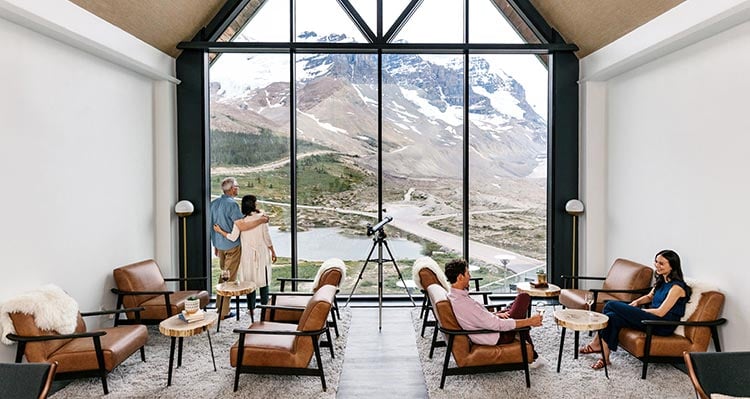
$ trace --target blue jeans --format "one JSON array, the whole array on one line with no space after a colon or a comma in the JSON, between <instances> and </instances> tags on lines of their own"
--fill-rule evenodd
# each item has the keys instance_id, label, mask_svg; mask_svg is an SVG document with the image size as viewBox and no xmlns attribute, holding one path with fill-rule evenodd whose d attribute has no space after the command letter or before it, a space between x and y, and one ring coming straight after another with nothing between
<instances>
[{"instance_id":1,"label":"blue jeans","mask_svg":"<svg viewBox=\"0 0 750 399\"><path fill-rule=\"evenodd\" d=\"M630 328L645 331L647 327L640 321L645 320L665 320L665 318L657 316L623 302L611 301L606 303L602 312L610 318L607 326L600 334L600 338L606 342L610 350L616 351L619 343L618 337L619 333L622 328ZM656 335L661 335L665 336L673 333L676 327L674 326L654 326L652 331Z\"/></svg>"}]
</instances>

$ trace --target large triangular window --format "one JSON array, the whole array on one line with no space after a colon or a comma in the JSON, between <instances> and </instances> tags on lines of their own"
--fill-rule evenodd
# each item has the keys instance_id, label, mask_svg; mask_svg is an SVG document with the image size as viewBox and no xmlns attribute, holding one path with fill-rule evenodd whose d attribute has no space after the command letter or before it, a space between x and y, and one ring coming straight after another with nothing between
<instances>
[{"instance_id":1,"label":"large triangular window","mask_svg":"<svg viewBox=\"0 0 750 399\"><path fill-rule=\"evenodd\" d=\"M505 0L470 0L467 13L464 0L297 0L292 11L287 0L250 1L222 37L234 44L229 53L215 59L209 71L211 147L211 195L220 196L219 184L227 175L239 179L240 193L257 195L259 208L272 215L269 231L279 260L272 268L271 285L280 277L313 277L326 258L342 258L350 269L340 291L344 293L377 294L379 274L372 270L373 241L367 227L390 215L394 221L384 226L390 245L385 257L393 256L401 277L389 263L385 267L384 293L405 294L414 260L428 254L440 264L457 257L468 257L474 276L483 277L484 289L502 293L513 292L516 283L535 278L535 271L545 269L547 250L547 132L548 76L546 59L523 45L542 42L513 6Z\"/></svg>"}]
</instances>

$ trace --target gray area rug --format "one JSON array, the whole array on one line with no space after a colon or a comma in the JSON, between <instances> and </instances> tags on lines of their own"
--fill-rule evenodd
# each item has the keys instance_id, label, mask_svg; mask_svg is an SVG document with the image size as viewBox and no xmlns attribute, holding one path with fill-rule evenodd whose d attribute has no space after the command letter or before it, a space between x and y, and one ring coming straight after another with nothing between
<instances>
[{"instance_id":1,"label":"gray area rug","mask_svg":"<svg viewBox=\"0 0 750 399\"><path fill-rule=\"evenodd\" d=\"M650 364L646 381L640 378L642 363L622 349L612 353L608 380L602 370L594 370L589 367L598 359L593 355L579 355L578 360L573 357L574 336L572 331L567 330L560 374L556 370L561 330L556 325L550 309L546 312L543 326L532 330L531 335L538 352L546 361L546 366L530 370L531 388L526 388L523 370L463 376L448 376L443 391L439 387L446 348L436 348L433 358L428 358L432 329L428 327L424 338L420 337L421 323L418 309L413 309L412 320L416 332L417 346L430 398L482 398L497 397L522 398L694 398L695 394L688 376L670 364ZM589 341L588 334L582 332L580 339L581 345ZM451 360L451 368L456 364Z\"/></svg>"},{"instance_id":2,"label":"gray area rug","mask_svg":"<svg viewBox=\"0 0 750 399\"><path fill-rule=\"evenodd\" d=\"M323 392L319 376L280 376L244 374L240 375L238 391L233 393L234 371L229 362L229 349L238 339L239 335L232 332L233 328L244 328L250 324L249 314L242 314L240 320L230 319L222 321L220 332L216 333L216 326L210 331L216 362L217 372L213 370L208 340L205 333L184 339L182 366L173 370L172 386L167 387L170 339L159 333L158 326L149 326L149 340L146 347L146 363L141 362L138 351L110 373L108 379L110 393L107 398L334 398L339 384L349 327L351 323L351 312L349 308L342 307L339 325L340 336L336 339L333 331L335 359L331 359L329 347L321 348L321 354L328 391ZM100 379L77 379L51 397L55 399L101 397L103 393ZM310 364L315 366L315 355Z\"/></svg>"}]
</instances>

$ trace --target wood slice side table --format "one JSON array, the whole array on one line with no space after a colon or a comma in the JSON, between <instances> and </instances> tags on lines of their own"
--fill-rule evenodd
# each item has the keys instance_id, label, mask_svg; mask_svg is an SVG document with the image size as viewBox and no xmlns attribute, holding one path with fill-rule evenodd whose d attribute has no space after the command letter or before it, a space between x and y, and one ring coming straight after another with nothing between
<instances>
[{"instance_id":1,"label":"wood slice side table","mask_svg":"<svg viewBox=\"0 0 750 399\"><path fill-rule=\"evenodd\" d=\"M566 329L569 328L575 332L574 359L578 358L579 335L580 331L600 331L605 328L608 324L609 317L601 313L577 309L562 309L554 312L554 317L557 324L562 327L559 352L557 366L557 372L559 373L564 344L564 340ZM605 376L609 379L606 361L604 355L603 344L601 347L601 355L604 362Z\"/></svg>"},{"instance_id":2,"label":"wood slice side table","mask_svg":"<svg viewBox=\"0 0 750 399\"><path fill-rule=\"evenodd\" d=\"M215 286L215 291L216 295L230 298L228 302L231 310L231 297L235 297L236 307L236 320L240 320L240 296L248 294L255 291L256 287L254 283L250 282L236 282L232 282L220 283ZM221 315L222 309L222 303L225 301L218 300L219 306L217 310L217 314ZM221 319L220 316L217 325L217 332L219 332ZM254 322L254 316L252 311L250 312L251 318L251 322Z\"/></svg>"},{"instance_id":3,"label":"wood slice side table","mask_svg":"<svg viewBox=\"0 0 750 399\"><path fill-rule=\"evenodd\" d=\"M205 331L207 335L213 363L214 371L217 371L215 361L213 349L211 341L209 329L218 319L218 314L212 312L210 313L205 313L205 319L189 323L179 319L179 314L171 317L163 321L159 324L159 330L161 334L171 337L170 354L168 377L168 386L171 386L174 359L175 345L177 339L179 341L178 350L178 358L177 367L181 367L182 358L183 338L200 334Z\"/></svg>"},{"instance_id":4,"label":"wood slice side table","mask_svg":"<svg viewBox=\"0 0 750 399\"><path fill-rule=\"evenodd\" d=\"M537 288L532 286L530 282L519 282L516 289L520 293L527 293L530 297L535 298L559 298L561 288L554 284L548 284L548 286L543 288ZM530 317L531 313L531 305L527 313L527 317Z\"/></svg>"}]
</instances>

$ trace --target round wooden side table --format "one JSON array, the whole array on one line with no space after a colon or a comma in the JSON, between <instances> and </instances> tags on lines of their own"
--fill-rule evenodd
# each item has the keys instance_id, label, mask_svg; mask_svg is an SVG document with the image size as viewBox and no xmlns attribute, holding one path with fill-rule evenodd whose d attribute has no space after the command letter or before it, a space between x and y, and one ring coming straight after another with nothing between
<instances>
[{"instance_id":1,"label":"round wooden side table","mask_svg":"<svg viewBox=\"0 0 750 399\"><path fill-rule=\"evenodd\" d=\"M566 330L568 327L575 332L574 358L578 359L579 333L582 331L600 331L605 328L608 324L609 317L601 313L591 311L576 309L562 309L554 312L554 317L557 324L562 327L558 360L557 367L557 371L559 374ZM608 374L607 365L605 360L603 346L601 347L601 355L604 362L605 375L608 379Z\"/></svg>"},{"instance_id":2,"label":"round wooden side table","mask_svg":"<svg viewBox=\"0 0 750 399\"><path fill-rule=\"evenodd\" d=\"M532 286L530 282L519 282L516 289L520 293L527 293L530 297L535 298L558 298L560 293L561 288L559 286L550 283L547 287L541 288L537 288ZM527 317L530 317L531 313L531 305L527 313Z\"/></svg>"},{"instance_id":3,"label":"round wooden side table","mask_svg":"<svg viewBox=\"0 0 750 399\"><path fill-rule=\"evenodd\" d=\"M235 297L236 307L236 320L239 320L240 316L240 296L249 294L255 290L256 288L255 284L251 282L233 282L220 283L215 286L215 292L217 296L227 297L230 298L228 302L231 310L231 297ZM219 304L217 311L217 314L221 315L222 309L222 303L225 301L217 300ZM217 332L219 332L221 319L220 316L217 325ZM250 312L251 318L251 322L254 322L254 317L253 312Z\"/></svg>"},{"instance_id":4,"label":"round wooden side table","mask_svg":"<svg viewBox=\"0 0 750 399\"><path fill-rule=\"evenodd\" d=\"M180 319L178 314L162 321L159 325L159 330L161 334L171 337L170 355L168 377L168 386L171 386L175 347L176 340L179 339L177 368L181 366L182 358L183 338L200 334L205 331L207 335L213 363L214 371L216 371L215 359L209 331L209 327L218 320L218 314L212 312L210 313L204 313L205 316L203 320L188 323Z\"/></svg>"}]
</instances>

